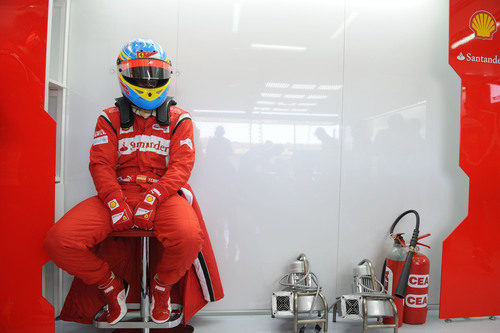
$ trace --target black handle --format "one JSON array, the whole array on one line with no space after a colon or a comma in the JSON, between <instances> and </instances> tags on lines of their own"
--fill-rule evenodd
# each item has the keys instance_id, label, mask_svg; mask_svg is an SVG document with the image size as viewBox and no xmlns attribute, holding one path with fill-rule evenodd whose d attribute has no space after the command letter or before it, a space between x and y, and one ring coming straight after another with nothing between
<instances>
[{"instance_id":1,"label":"black handle","mask_svg":"<svg viewBox=\"0 0 500 333\"><path fill-rule=\"evenodd\" d=\"M396 226L401 219L408 214L414 213L413 214L415 215L416 219L416 224L415 229L418 230L419 230L420 221L420 217L417 211L413 210L407 210L397 217L396 219L391 226L390 231L391 234L393 234Z\"/></svg>"},{"instance_id":2,"label":"black handle","mask_svg":"<svg viewBox=\"0 0 500 333\"><path fill-rule=\"evenodd\" d=\"M407 254L405 262L397 285L394 294L396 297L404 299L405 298L408 281L409 276L414 252L411 251Z\"/></svg>"}]
</instances>

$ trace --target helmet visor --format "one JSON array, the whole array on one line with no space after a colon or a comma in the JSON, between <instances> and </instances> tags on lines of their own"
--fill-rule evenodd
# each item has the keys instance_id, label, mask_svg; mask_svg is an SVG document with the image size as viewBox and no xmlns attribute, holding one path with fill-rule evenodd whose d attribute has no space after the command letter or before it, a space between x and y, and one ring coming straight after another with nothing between
<instances>
[{"instance_id":1,"label":"helmet visor","mask_svg":"<svg viewBox=\"0 0 500 333\"><path fill-rule=\"evenodd\" d=\"M134 60L124 61L118 65L118 69L126 81L134 85L145 88L155 88L163 86L170 80L171 74L171 65L167 62L155 59L132 59Z\"/></svg>"}]
</instances>

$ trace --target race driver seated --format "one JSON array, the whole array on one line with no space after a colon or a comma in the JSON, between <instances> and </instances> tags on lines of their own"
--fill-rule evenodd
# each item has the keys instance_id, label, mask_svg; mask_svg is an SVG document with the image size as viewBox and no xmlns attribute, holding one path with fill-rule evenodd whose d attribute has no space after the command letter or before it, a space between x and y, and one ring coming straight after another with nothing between
<instances>
[{"instance_id":1,"label":"race driver seated","mask_svg":"<svg viewBox=\"0 0 500 333\"><path fill-rule=\"evenodd\" d=\"M191 311L186 320L207 302L217 300L223 297L215 261L205 226L198 207L187 183L195 161L195 148L193 144L193 125L189 114L176 106L171 97L167 97L167 91L171 78L171 63L161 45L149 39L138 38L131 41L122 48L117 60L117 73L123 97L117 99L116 106L104 110L98 118L90 154L90 170L98 195L84 200L69 211L51 228L46 237L44 246L51 259L56 264L88 285L96 285L108 309L105 319L112 325L121 320L127 311L126 300L129 290L128 284L115 272L111 271L109 263L96 254L95 247L107 238L111 232L135 229L152 230L163 248L151 286L151 318L159 324L168 321L171 312L170 293L173 285L189 274L195 274L199 280L199 290L184 296L184 303L192 302ZM203 300L193 299L202 294Z\"/></svg>"}]
</instances>

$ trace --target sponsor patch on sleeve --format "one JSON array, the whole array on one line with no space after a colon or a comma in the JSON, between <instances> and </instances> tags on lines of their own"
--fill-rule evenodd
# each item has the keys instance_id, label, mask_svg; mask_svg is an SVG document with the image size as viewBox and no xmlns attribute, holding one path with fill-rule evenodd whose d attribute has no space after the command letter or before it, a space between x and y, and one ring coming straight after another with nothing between
<instances>
[{"instance_id":1,"label":"sponsor patch on sleeve","mask_svg":"<svg viewBox=\"0 0 500 333\"><path fill-rule=\"evenodd\" d=\"M111 209L109 210L113 210L119 207L119 205L116 199L114 199L108 202L108 207Z\"/></svg>"},{"instance_id":2,"label":"sponsor patch on sleeve","mask_svg":"<svg viewBox=\"0 0 500 333\"><path fill-rule=\"evenodd\" d=\"M93 146L95 146L96 145L108 143L108 136L104 135L106 136L102 136L95 138L94 137Z\"/></svg>"},{"instance_id":3,"label":"sponsor patch on sleeve","mask_svg":"<svg viewBox=\"0 0 500 333\"><path fill-rule=\"evenodd\" d=\"M154 193L159 197L162 195L161 192L156 189L152 189L153 194Z\"/></svg>"},{"instance_id":4,"label":"sponsor patch on sleeve","mask_svg":"<svg viewBox=\"0 0 500 333\"><path fill-rule=\"evenodd\" d=\"M156 198L152 195L151 194L147 194L144 201L145 202L152 205L152 203L153 205Z\"/></svg>"},{"instance_id":5,"label":"sponsor patch on sleeve","mask_svg":"<svg viewBox=\"0 0 500 333\"><path fill-rule=\"evenodd\" d=\"M142 208L138 208L138 209L135 215L137 216L146 215L149 213L149 210L144 209ZM147 218L146 216L145 218Z\"/></svg>"},{"instance_id":6,"label":"sponsor patch on sleeve","mask_svg":"<svg viewBox=\"0 0 500 333\"><path fill-rule=\"evenodd\" d=\"M114 224L121 220L124 216L124 212L120 212L120 213L113 215L112 214L112 218L113 224Z\"/></svg>"},{"instance_id":7,"label":"sponsor patch on sleeve","mask_svg":"<svg viewBox=\"0 0 500 333\"><path fill-rule=\"evenodd\" d=\"M102 129L95 131L94 136L94 138L101 136L106 135L106 132Z\"/></svg>"},{"instance_id":8,"label":"sponsor patch on sleeve","mask_svg":"<svg viewBox=\"0 0 500 333\"><path fill-rule=\"evenodd\" d=\"M192 141L188 138L184 140L180 140L180 146L184 145L184 144L188 146L191 149L193 149Z\"/></svg>"}]
</instances>

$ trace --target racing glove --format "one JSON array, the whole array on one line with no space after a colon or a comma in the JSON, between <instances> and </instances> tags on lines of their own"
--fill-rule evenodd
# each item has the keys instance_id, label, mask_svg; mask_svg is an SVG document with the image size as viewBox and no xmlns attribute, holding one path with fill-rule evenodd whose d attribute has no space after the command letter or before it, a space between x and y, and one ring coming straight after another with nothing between
<instances>
[{"instance_id":1,"label":"racing glove","mask_svg":"<svg viewBox=\"0 0 500 333\"><path fill-rule=\"evenodd\" d=\"M106 197L105 203L110 211L111 215L112 229L115 231L119 231L128 230L132 229L134 225L133 221L133 217L131 209L125 201L121 191L115 191Z\"/></svg>"},{"instance_id":2,"label":"racing glove","mask_svg":"<svg viewBox=\"0 0 500 333\"><path fill-rule=\"evenodd\" d=\"M134 222L135 226L141 229L149 230L153 229L153 223L155 216L157 207L161 197L162 193L156 187L151 187L146 193L143 200L139 202L134 211Z\"/></svg>"}]
</instances>

